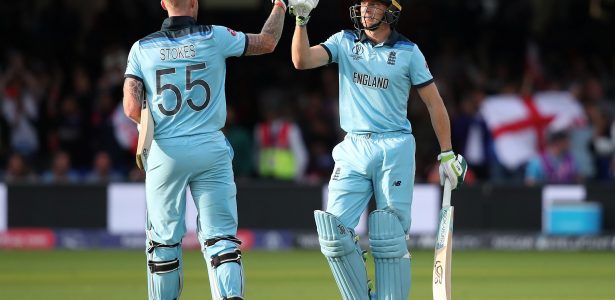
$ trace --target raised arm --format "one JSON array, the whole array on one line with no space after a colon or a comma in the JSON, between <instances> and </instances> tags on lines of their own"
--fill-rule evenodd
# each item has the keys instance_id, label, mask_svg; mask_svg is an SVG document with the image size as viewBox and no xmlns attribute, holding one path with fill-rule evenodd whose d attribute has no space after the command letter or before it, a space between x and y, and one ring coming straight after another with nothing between
<instances>
[{"instance_id":1,"label":"raised arm","mask_svg":"<svg viewBox=\"0 0 615 300\"><path fill-rule=\"evenodd\" d=\"M310 47L310 45L306 25L297 24L293 36L291 49L292 55L292 60L295 68L301 70L306 69L310 69L322 66L328 63L329 59L329 55L325 49L320 45Z\"/></svg>"},{"instance_id":2,"label":"raised arm","mask_svg":"<svg viewBox=\"0 0 615 300\"><path fill-rule=\"evenodd\" d=\"M126 116L139 125L141 117L141 101L144 96L144 92L143 81L134 78L128 77L125 80L123 88L123 106Z\"/></svg>"},{"instance_id":3,"label":"raised arm","mask_svg":"<svg viewBox=\"0 0 615 300\"><path fill-rule=\"evenodd\" d=\"M259 34L247 34L248 42L247 50L245 54L246 56L267 54L273 52L278 43L282 33L286 8L286 0L274 0L274 6L270 15Z\"/></svg>"},{"instance_id":4,"label":"raised arm","mask_svg":"<svg viewBox=\"0 0 615 300\"><path fill-rule=\"evenodd\" d=\"M291 51L293 63L296 69L310 69L322 66L328 63L330 58L326 50L320 45L310 47L310 44L307 32L307 24L310 19L310 12L318 5L318 0L290 0L290 13L296 16L296 25L292 40Z\"/></svg>"}]
</instances>

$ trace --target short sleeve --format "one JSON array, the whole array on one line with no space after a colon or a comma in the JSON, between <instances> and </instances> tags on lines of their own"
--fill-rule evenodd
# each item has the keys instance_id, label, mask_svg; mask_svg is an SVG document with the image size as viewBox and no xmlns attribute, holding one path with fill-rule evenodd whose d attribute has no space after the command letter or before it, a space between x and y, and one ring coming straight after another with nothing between
<instances>
[{"instance_id":1,"label":"short sleeve","mask_svg":"<svg viewBox=\"0 0 615 300\"><path fill-rule=\"evenodd\" d=\"M134 78L143 81L143 76L139 59L139 50L140 52L139 42L135 42L132 47L128 56L127 63L127 67L125 73L125 77Z\"/></svg>"},{"instance_id":2,"label":"short sleeve","mask_svg":"<svg viewBox=\"0 0 615 300\"><path fill-rule=\"evenodd\" d=\"M343 31L342 31L335 34L328 38L325 42L320 44L327 52L329 56L329 63L335 62L337 63L338 62L338 58L340 46L340 43L344 33Z\"/></svg>"},{"instance_id":3,"label":"short sleeve","mask_svg":"<svg viewBox=\"0 0 615 300\"><path fill-rule=\"evenodd\" d=\"M433 77L430 71L427 63L425 58L423 54L416 45L411 57L410 66L410 76L411 82L413 87L421 87L426 86L433 82Z\"/></svg>"},{"instance_id":4,"label":"short sleeve","mask_svg":"<svg viewBox=\"0 0 615 300\"><path fill-rule=\"evenodd\" d=\"M237 57L245 55L247 49L248 43L248 39L247 35L241 32L238 32L224 26L220 26L214 25L213 27L212 25L214 37L218 46L218 50L223 57Z\"/></svg>"}]
</instances>

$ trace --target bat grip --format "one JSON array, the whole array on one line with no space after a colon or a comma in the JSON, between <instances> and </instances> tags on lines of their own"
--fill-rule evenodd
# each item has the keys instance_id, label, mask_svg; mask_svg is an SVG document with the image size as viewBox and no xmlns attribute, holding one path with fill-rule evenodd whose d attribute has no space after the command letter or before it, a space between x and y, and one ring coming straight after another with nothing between
<instances>
[{"instance_id":1,"label":"bat grip","mask_svg":"<svg viewBox=\"0 0 615 300\"><path fill-rule=\"evenodd\" d=\"M448 178L445 179L445 180L443 192L442 206L443 208L452 206L451 205L451 195L452 187L450 182Z\"/></svg>"}]
</instances>

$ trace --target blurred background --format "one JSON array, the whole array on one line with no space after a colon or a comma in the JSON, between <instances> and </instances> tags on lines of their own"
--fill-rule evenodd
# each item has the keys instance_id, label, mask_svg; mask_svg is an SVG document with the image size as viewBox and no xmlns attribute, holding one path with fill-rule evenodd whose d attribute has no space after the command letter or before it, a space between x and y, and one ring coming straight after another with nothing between
<instances>
[{"instance_id":1,"label":"blurred background","mask_svg":"<svg viewBox=\"0 0 615 300\"><path fill-rule=\"evenodd\" d=\"M525 182L526 166L533 156L546 148L548 140L541 137L551 130L566 130L574 142L563 150L572 152L577 167L565 182L613 182L615 90L615 40L611 38L615 28L615 2L607 0L575 1L422 1L406 3L398 30L419 45L425 54L452 119L454 149L467 157L472 169L468 182ZM0 163L5 181L51 182L58 181L83 182L140 181L143 177L135 168L133 155L136 144L136 128L121 113L123 75L129 48L135 41L158 29L165 15L158 1L112 1L40 0L36 1L13 1L3 4L1 26L4 37L0 51L0 77L2 113L0 117ZM248 180L263 177L255 150L268 146L258 138L258 125L280 119L296 124L302 141L291 147L300 161L295 182L327 182L332 169L331 149L342 138L337 115L337 65L301 72L295 71L290 60L292 20L288 20L279 48L271 55L228 60L227 95L229 114L226 131L236 151L235 172L238 178ZM199 21L204 24L220 24L243 32L259 32L270 9L267 1L248 0L234 1L202 1ZM408 112L417 140L417 182L434 182L434 163L439 150L426 108L413 91ZM339 30L350 27L347 1L322 1L310 25L311 44L320 43ZM515 99L509 96L533 96L539 110L535 113L521 105L526 114L505 116L504 124L490 119L501 119L497 106L504 106L503 113L514 111ZM528 132L537 142L498 144L498 137L522 136ZM505 95L512 103L500 103L485 113L485 102ZM545 100L536 93L558 91ZM565 109L553 110L560 102L567 104Z\"/></svg>"},{"instance_id":2,"label":"blurred background","mask_svg":"<svg viewBox=\"0 0 615 300\"><path fill-rule=\"evenodd\" d=\"M615 250L615 38L615 1L611 0L464 0L406 0L397 30L421 47L451 117L453 149L467 158L470 168L464 188L455 192L455 249L538 250ZM0 249L99 249L116 248L143 249L144 174L135 167L136 126L122 114L122 85L128 52L133 42L159 29L165 15L158 1L148 0L26 0L2 2L0 15L0 151ZM311 212L326 203L326 185L333 169L331 150L345 135L339 128L337 65L306 71L294 71L289 54L294 20L287 18L284 34L273 55L227 59L227 122L224 130L235 151L234 168L238 189L240 225L246 248L272 250L318 248ZM440 150L425 105L412 90L408 113L417 142L416 172L411 249L432 249L440 202L436 158ZM272 7L267 0L200 0L199 23L222 25L247 33L259 32ZM339 30L352 28L347 12L350 1L321 1L309 24L311 44L321 43ZM294 167L266 164L266 154L279 149L292 156ZM194 209L189 206L187 248L199 248L194 233ZM276 123L288 126L291 138L280 133L264 139L263 132Z\"/></svg>"}]
</instances>

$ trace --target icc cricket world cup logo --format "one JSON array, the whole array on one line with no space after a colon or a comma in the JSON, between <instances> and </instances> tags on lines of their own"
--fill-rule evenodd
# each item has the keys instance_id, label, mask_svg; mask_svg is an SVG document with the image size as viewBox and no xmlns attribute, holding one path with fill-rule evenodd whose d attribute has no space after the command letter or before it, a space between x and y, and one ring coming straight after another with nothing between
<instances>
[{"instance_id":1,"label":"icc cricket world cup logo","mask_svg":"<svg viewBox=\"0 0 615 300\"><path fill-rule=\"evenodd\" d=\"M441 261L437 260L439 261L436 261L434 267L434 271L435 275L434 284L442 284L443 267L442 266Z\"/></svg>"}]
</instances>

